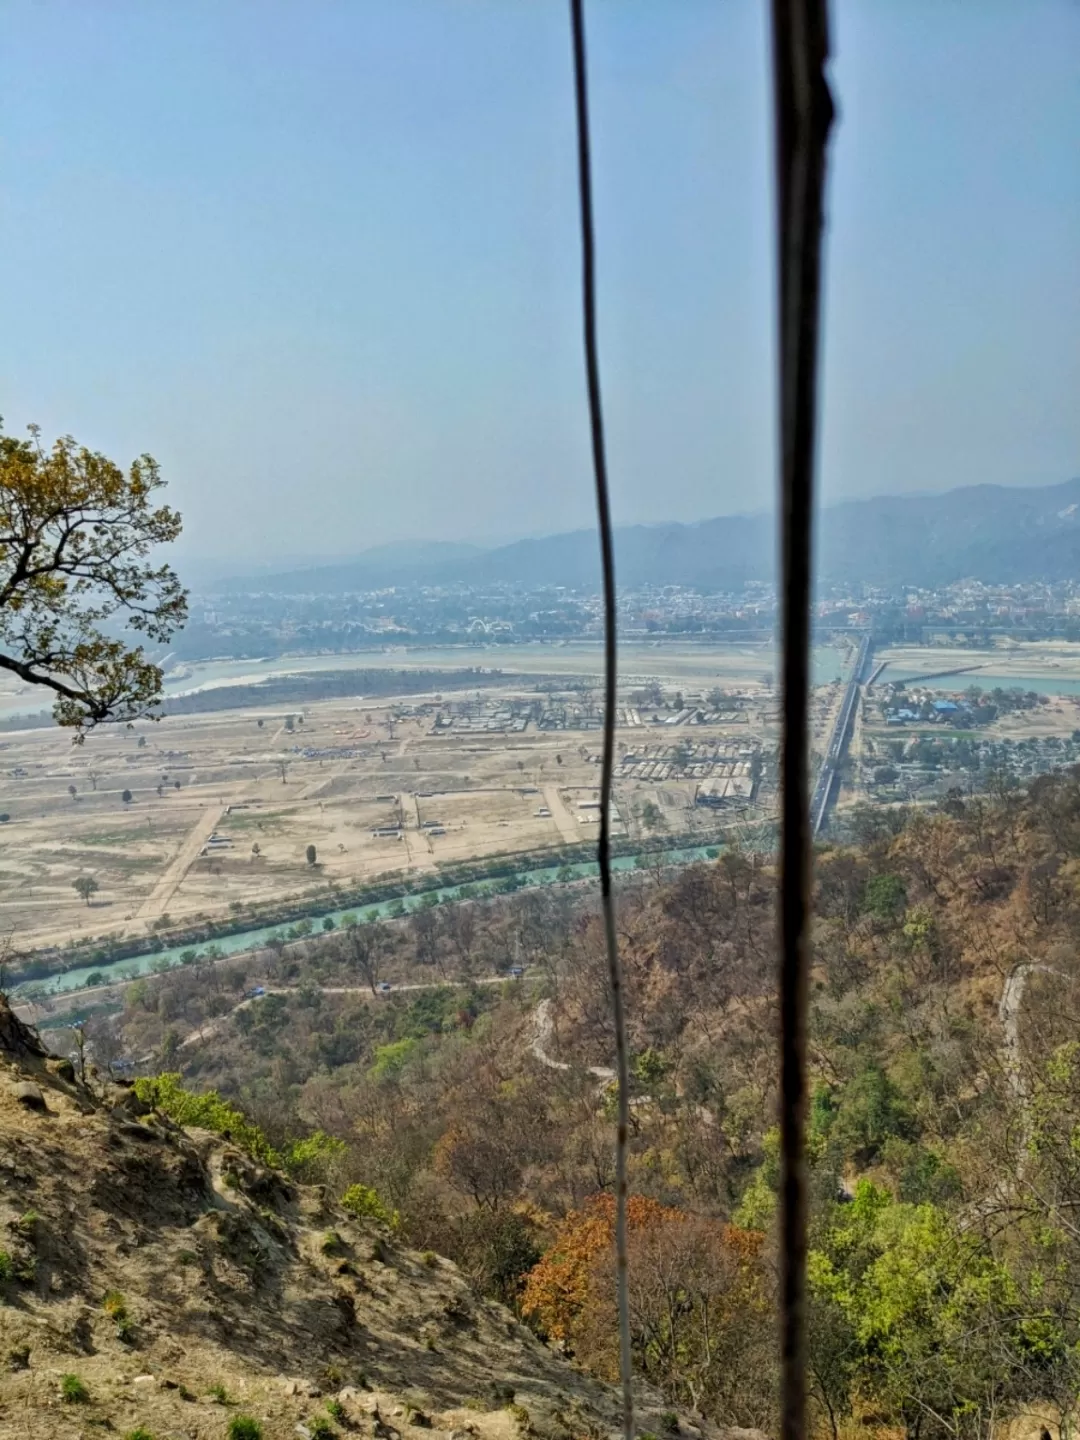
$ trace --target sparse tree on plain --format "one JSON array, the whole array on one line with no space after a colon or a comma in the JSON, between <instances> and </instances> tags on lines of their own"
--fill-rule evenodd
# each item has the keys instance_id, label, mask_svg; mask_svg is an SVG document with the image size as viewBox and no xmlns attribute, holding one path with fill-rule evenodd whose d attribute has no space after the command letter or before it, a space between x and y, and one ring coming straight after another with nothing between
<instances>
[{"instance_id":1,"label":"sparse tree on plain","mask_svg":"<svg viewBox=\"0 0 1080 1440\"><path fill-rule=\"evenodd\" d=\"M74 784L70 784L68 787L69 796L74 800L76 799L78 793L77 788Z\"/></svg>"},{"instance_id":2,"label":"sparse tree on plain","mask_svg":"<svg viewBox=\"0 0 1080 1440\"><path fill-rule=\"evenodd\" d=\"M122 793L122 802L125 804L130 804L133 800L133 795L130 789L125 788Z\"/></svg>"},{"instance_id":3,"label":"sparse tree on plain","mask_svg":"<svg viewBox=\"0 0 1080 1440\"><path fill-rule=\"evenodd\" d=\"M251 845L251 855L253 860L257 860L261 854L261 847L257 841Z\"/></svg>"},{"instance_id":4,"label":"sparse tree on plain","mask_svg":"<svg viewBox=\"0 0 1080 1440\"><path fill-rule=\"evenodd\" d=\"M315 867L317 860L317 850L315 844L309 844L306 849L306 856L307 864L311 867Z\"/></svg>"},{"instance_id":5,"label":"sparse tree on plain","mask_svg":"<svg viewBox=\"0 0 1080 1440\"><path fill-rule=\"evenodd\" d=\"M73 887L89 908L92 896L101 888L95 878L91 876L80 876L73 881Z\"/></svg>"},{"instance_id":6,"label":"sparse tree on plain","mask_svg":"<svg viewBox=\"0 0 1080 1440\"><path fill-rule=\"evenodd\" d=\"M100 722L145 717L162 696L162 669L147 660L142 644L127 646L105 622L122 617L127 627L155 643L166 642L187 617L186 595L171 567L146 562L153 547L175 540L181 532L181 517L169 507L153 505L164 485L157 462L147 454L136 459L126 473L113 462L64 436L47 449L34 425L27 440L0 436L0 668L54 692L54 719L80 734Z\"/></svg>"}]
</instances>

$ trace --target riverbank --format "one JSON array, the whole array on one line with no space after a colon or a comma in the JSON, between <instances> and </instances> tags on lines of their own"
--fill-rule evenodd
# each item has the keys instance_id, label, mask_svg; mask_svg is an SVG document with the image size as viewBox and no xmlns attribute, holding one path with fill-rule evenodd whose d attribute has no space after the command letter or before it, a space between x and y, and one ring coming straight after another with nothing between
<instances>
[{"instance_id":1,"label":"riverbank","mask_svg":"<svg viewBox=\"0 0 1080 1440\"><path fill-rule=\"evenodd\" d=\"M221 958L305 938L322 930L333 931L345 922L399 918L424 908L460 900L491 898L529 887L576 882L598 874L593 845L582 845L565 851L557 865L549 861L523 864L520 855L496 866L455 867L455 877L445 873L436 884L404 881L368 888L349 897L335 896L332 904L290 908L287 913L241 929L242 922L222 922L222 926L202 926L165 945L151 941L118 942L115 948L100 947L89 957L65 954L37 958L42 966L55 957L52 967L32 973L28 965L13 971L10 992L15 1000L26 1000L130 980L205 958ZM626 845L613 856L613 869L621 872L655 865L679 865L717 858L724 847L718 838L713 844L681 844L675 841L645 849Z\"/></svg>"}]
</instances>

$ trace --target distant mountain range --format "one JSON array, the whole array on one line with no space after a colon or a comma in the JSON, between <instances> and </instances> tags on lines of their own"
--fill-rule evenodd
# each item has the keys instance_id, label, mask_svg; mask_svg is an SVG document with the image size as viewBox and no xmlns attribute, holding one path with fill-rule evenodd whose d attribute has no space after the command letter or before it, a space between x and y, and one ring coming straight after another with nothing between
<instances>
[{"instance_id":1,"label":"distant mountain range","mask_svg":"<svg viewBox=\"0 0 1080 1440\"><path fill-rule=\"evenodd\" d=\"M1080 578L1080 478L1047 487L970 486L932 495L874 497L827 506L819 519L816 569L821 582L936 587L969 577L996 584ZM547 584L594 590L600 582L596 533L590 529L519 541L491 549L441 542L390 545L363 552L350 562L232 580L223 588L281 594L336 593L410 583L506 583L533 589ZM770 514L728 516L694 523L623 527L616 531L616 561L619 586L679 585L706 590L738 590L749 582L773 580L775 573L776 527Z\"/></svg>"}]
</instances>

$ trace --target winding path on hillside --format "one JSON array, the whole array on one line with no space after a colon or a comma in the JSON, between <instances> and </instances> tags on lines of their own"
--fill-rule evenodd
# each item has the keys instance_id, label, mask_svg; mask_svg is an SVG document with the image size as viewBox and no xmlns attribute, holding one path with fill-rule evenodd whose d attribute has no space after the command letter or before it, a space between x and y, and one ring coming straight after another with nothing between
<instances>
[{"instance_id":1,"label":"winding path on hillside","mask_svg":"<svg viewBox=\"0 0 1080 1440\"><path fill-rule=\"evenodd\" d=\"M572 1069L571 1063L554 1059L548 1052L547 1048L554 1039L554 1024L552 1014L552 1003L550 999L543 999L536 1005L531 1018L531 1035L528 1046L530 1053L546 1068L565 1072ZM615 1069L602 1066L586 1066L584 1071L607 1084L616 1078Z\"/></svg>"},{"instance_id":2,"label":"winding path on hillside","mask_svg":"<svg viewBox=\"0 0 1080 1440\"><path fill-rule=\"evenodd\" d=\"M444 980L393 985L390 991L373 993L369 985L355 986L275 987L265 986L261 996L246 996L228 1010L187 1035L180 1043L178 1048L183 1049L211 1038L239 1011L250 1007L268 995L296 995L303 989L315 989L323 995L358 995L368 1000L390 998L398 993L429 990L509 983L514 977L497 975L466 981Z\"/></svg>"}]
</instances>

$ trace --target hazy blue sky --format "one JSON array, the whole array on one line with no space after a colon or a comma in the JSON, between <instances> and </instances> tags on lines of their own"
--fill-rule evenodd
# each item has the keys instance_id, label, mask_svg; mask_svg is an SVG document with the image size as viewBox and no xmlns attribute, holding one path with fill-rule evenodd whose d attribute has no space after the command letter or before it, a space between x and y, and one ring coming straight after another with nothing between
<instances>
[{"instance_id":1,"label":"hazy blue sky","mask_svg":"<svg viewBox=\"0 0 1080 1440\"><path fill-rule=\"evenodd\" d=\"M592 520L578 319L578 251L567 6L562 0L5 0L0 9L0 288L0 410L10 431L33 419L123 458L146 448L159 456L187 522L189 554L336 555L397 538L507 538L577 526ZM979 481L1045 484L1080 473L1080 6L1073 0L849 0L834 7L835 84L841 110L831 188L823 466L826 495L941 488ZM768 504L773 487L770 149L765 5L746 0L589 0L604 369L616 514L620 522L686 520Z\"/></svg>"}]
</instances>

